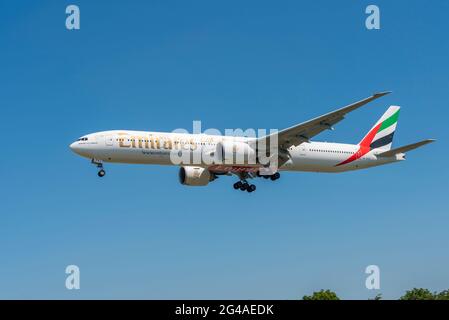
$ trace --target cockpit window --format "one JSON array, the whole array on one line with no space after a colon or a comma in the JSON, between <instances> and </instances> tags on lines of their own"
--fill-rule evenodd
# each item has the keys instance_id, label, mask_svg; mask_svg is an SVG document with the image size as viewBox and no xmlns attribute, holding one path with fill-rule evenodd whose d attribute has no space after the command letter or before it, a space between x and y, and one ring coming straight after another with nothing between
<instances>
[{"instance_id":1,"label":"cockpit window","mask_svg":"<svg viewBox=\"0 0 449 320\"><path fill-rule=\"evenodd\" d=\"M84 138L80 138L76 141L86 141L89 139L86 137L82 137Z\"/></svg>"}]
</instances>

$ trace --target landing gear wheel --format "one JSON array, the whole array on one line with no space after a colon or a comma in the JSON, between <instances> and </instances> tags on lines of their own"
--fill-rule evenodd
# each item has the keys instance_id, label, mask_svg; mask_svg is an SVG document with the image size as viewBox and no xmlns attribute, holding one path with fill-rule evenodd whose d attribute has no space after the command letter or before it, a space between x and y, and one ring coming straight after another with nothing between
<instances>
[{"instance_id":1,"label":"landing gear wheel","mask_svg":"<svg viewBox=\"0 0 449 320\"><path fill-rule=\"evenodd\" d=\"M277 172L271 176L271 180L273 181L279 179L280 177L280 176L279 172Z\"/></svg>"},{"instance_id":2,"label":"landing gear wheel","mask_svg":"<svg viewBox=\"0 0 449 320\"><path fill-rule=\"evenodd\" d=\"M247 189L248 192L250 193L255 191L256 190L256 186L253 184L251 184Z\"/></svg>"},{"instance_id":3,"label":"landing gear wheel","mask_svg":"<svg viewBox=\"0 0 449 320\"><path fill-rule=\"evenodd\" d=\"M239 181L235 183L234 183L233 187L235 188L233 189L237 189L236 190L241 188L242 184L242 183L243 182Z\"/></svg>"},{"instance_id":4,"label":"landing gear wheel","mask_svg":"<svg viewBox=\"0 0 449 320\"><path fill-rule=\"evenodd\" d=\"M245 182L245 183L242 184L240 188L241 191L244 191L248 189L249 188L249 184Z\"/></svg>"},{"instance_id":5,"label":"landing gear wheel","mask_svg":"<svg viewBox=\"0 0 449 320\"><path fill-rule=\"evenodd\" d=\"M91 159L91 163L95 165L99 169L98 173L97 173L99 177L104 177L106 173L104 169L103 168L103 164L101 160Z\"/></svg>"}]
</instances>

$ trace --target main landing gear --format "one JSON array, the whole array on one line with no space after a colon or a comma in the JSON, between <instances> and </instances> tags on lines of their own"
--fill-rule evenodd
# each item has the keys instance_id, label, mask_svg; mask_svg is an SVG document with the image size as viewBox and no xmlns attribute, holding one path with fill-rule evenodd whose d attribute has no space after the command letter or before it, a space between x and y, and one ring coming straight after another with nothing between
<instances>
[{"instance_id":1,"label":"main landing gear","mask_svg":"<svg viewBox=\"0 0 449 320\"><path fill-rule=\"evenodd\" d=\"M98 170L99 168L98 175L100 177L104 177L106 173L104 169L103 168L103 163L100 161L93 159L92 159L91 163L97 166Z\"/></svg>"},{"instance_id":2,"label":"main landing gear","mask_svg":"<svg viewBox=\"0 0 449 320\"><path fill-rule=\"evenodd\" d=\"M233 186L235 190L240 189L241 191L245 191L245 190L250 193L255 191L256 190L256 186L253 184L249 184L245 181L239 181L235 183L234 184Z\"/></svg>"},{"instance_id":3,"label":"main landing gear","mask_svg":"<svg viewBox=\"0 0 449 320\"><path fill-rule=\"evenodd\" d=\"M274 173L276 174L270 175L260 175L260 177L262 177L266 179L271 179L273 181L278 180L280 177L280 173L278 172Z\"/></svg>"},{"instance_id":4,"label":"main landing gear","mask_svg":"<svg viewBox=\"0 0 449 320\"><path fill-rule=\"evenodd\" d=\"M237 190L246 191L250 193L255 191L257 187L253 184L249 184L246 180L247 177L248 179L248 175L240 175L239 177L241 180L235 183L234 182L233 188ZM281 173L277 172L271 175L260 175L258 172L257 174L258 177L262 177L266 179L270 179L273 181L277 180L280 178L280 174ZM250 175L249 178L254 178L256 175Z\"/></svg>"}]
</instances>

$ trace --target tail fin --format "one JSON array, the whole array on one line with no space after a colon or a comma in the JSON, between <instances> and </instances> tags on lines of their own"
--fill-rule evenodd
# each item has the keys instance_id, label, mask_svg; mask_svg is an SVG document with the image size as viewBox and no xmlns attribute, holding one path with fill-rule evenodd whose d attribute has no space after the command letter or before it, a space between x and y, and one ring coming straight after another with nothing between
<instances>
[{"instance_id":1,"label":"tail fin","mask_svg":"<svg viewBox=\"0 0 449 320\"><path fill-rule=\"evenodd\" d=\"M392 145L393 138L396 128L399 115L400 107L398 106L390 106L380 119L376 123L371 129L365 136L359 144L362 147L368 147L371 149L381 148L386 150L390 150Z\"/></svg>"}]
</instances>

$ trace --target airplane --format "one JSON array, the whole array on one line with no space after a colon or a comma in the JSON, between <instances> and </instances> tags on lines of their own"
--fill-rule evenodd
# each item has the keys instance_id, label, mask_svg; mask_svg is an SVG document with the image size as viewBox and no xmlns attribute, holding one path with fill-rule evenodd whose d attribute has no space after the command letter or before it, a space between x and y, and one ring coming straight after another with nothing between
<instances>
[{"instance_id":1,"label":"airplane","mask_svg":"<svg viewBox=\"0 0 449 320\"><path fill-rule=\"evenodd\" d=\"M400 110L400 106L390 106L358 144L348 144L311 141L311 138L328 129L333 130L333 126L345 118L347 114L374 100L391 93L387 91L378 93L357 102L302 123L260 138L248 137L233 137L217 135L154 132L123 130L103 131L84 135L70 145L70 149L80 156L90 159L92 163L98 167L98 177L105 177L104 163L150 164L179 166L179 179L181 184L191 186L205 186L222 175L235 176L239 179L233 185L234 189L251 193L257 188L247 180L261 177L275 181L280 178L280 172L295 171L336 173L369 168L405 160L405 153L436 140L428 139L393 149L391 148ZM272 154L270 159L277 159L277 165L274 169L259 161L258 147L262 139L271 143L277 141L276 153ZM174 163L172 155L181 150L190 152L199 151L209 156L212 161L188 162ZM230 149L232 159L242 155L240 162L226 162L230 157L224 158ZM250 155L255 161L250 162Z\"/></svg>"}]
</instances>

